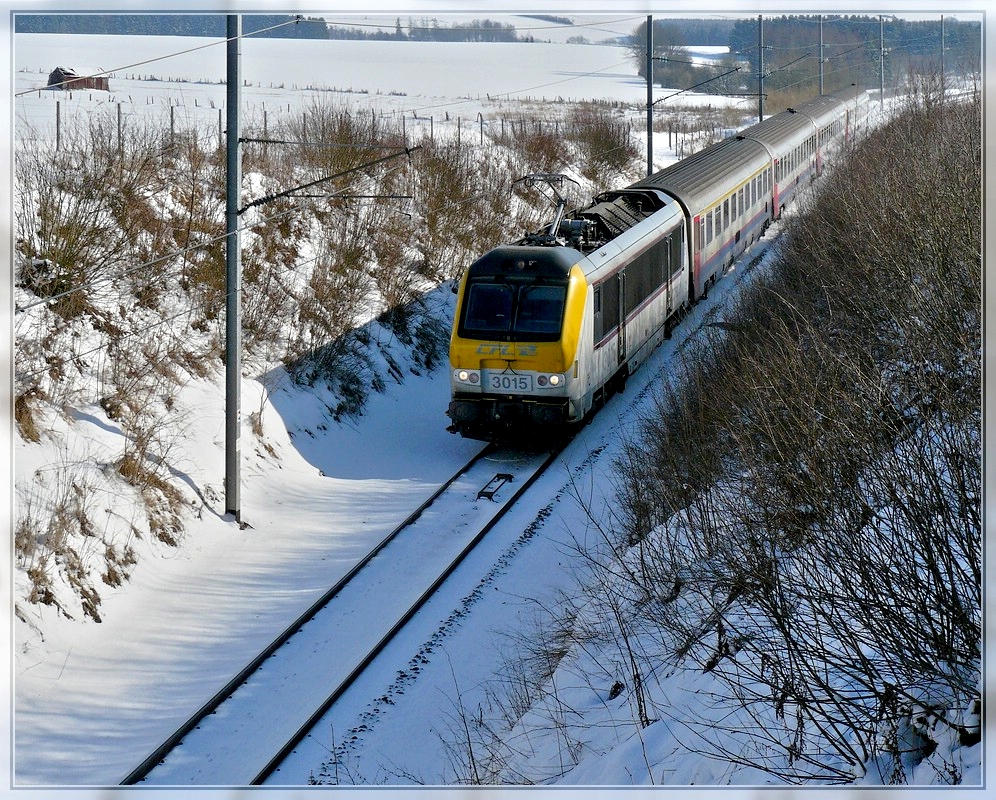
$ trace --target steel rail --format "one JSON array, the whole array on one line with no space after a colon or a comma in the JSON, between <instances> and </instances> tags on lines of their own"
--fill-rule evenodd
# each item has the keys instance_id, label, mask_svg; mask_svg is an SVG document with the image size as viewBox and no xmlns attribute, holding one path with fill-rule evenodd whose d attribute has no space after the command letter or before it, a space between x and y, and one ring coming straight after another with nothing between
<instances>
[{"instance_id":1,"label":"steel rail","mask_svg":"<svg viewBox=\"0 0 996 800\"><path fill-rule=\"evenodd\" d=\"M546 471L563 449L564 445L559 445L550 451L549 455L503 504L495 515L474 536L434 581L399 619L309 718L253 779L249 785L260 785L279 768L282 763L339 699L358 679L395 637L414 617L489 532L512 508L516 502Z\"/></svg>"}]
</instances>

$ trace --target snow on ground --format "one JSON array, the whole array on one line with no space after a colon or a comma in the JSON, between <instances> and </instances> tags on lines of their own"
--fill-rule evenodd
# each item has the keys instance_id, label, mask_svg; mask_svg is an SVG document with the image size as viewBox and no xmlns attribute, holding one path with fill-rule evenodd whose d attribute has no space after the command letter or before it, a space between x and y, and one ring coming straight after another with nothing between
<instances>
[{"instance_id":1,"label":"snow on ground","mask_svg":"<svg viewBox=\"0 0 996 800\"><path fill-rule=\"evenodd\" d=\"M32 608L30 625L19 621L14 664L15 697L14 764L17 785L53 786L113 785L221 684L389 530L478 446L445 433L446 370L374 396L360 420L331 426L321 396L291 388L278 371L242 382L243 414L261 409L265 443L256 440L244 418L242 484L244 530L224 519L224 390L222 378L193 382L180 394L179 405L187 410L180 478L198 491L204 502L180 549L135 542L139 561L131 580L116 589L104 589L100 624L66 620L48 607ZM244 46L245 102L250 111L280 103L296 111L320 74L319 89L344 88L357 100L400 104L423 115L439 101L472 96L612 96L634 82L620 48L558 44L485 47L379 44L374 59L361 43L248 41ZM61 114L113 112L120 102L125 114L161 113L169 102L210 123L224 103L224 48L191 39L51 36L14 36L13 115L19 130L52 136L56 102ZM21 477L68 461L107 462L120 445L120 431L97 406L77 409L72 422L52 420L67 443L64 452L16 441L13 461ZM111 79L112 94L35 92L55 64L106 68L129 64ZM306 59L286 59L288 47L310 50ZM182 51L187 54L143 66L138 63ZM473 56L474 70L461 64Z\"/></svg>"},{"instance_id":2,"label":"snow on ground","mask_svg":"<svg viewBox=\"0 0 996 800\"><path fill-rule=\"evenodd\" d=\"M192 382L180 395L191 425L181 479L197 487L205 500L200 519L177 550L140 542L139 564L129 582L105 593L100 624L66 621L47 607L33 608L33 624L15 623L13 762L19 797L107 796L107 790L78 788L114 784L350 565L372 541L377 541L478 446L445 433L446 368L429 375L411 375L372 398L362 417L339 425L329 422L320 393L291 387L277 372L243 378L243 412L262 409L264 439L259 441L243 421L243 529L222 517L224 455L223 378ZM450 746L459 739L462 709L473 713L516 633L528 636L557 588L570 588L577 549L597 534L578 497L600 518L610 512L618 432L633 420L642 388L654 381L681 339L676 336L561 456L561 463L528 493L520 509L494 532L489 550L467 564L457 585L438 599L425 629L394 649L274 781L296 784L314 777L368 785L452 782L463 769ZM406 44L379 48L375 59L358 43L252 42L242 50L249 109L297 104L310 84L353 90L352 96L410 115L488 113L488 98L612 97L636 104L645 102L645 88L620 48L566 44L473 46L473 67L468 47ZM568 781L592 786L644 784L623 797L651 797L648 784L674 781L706 786L746 780L680 754L681 731L659 727L642 740L614 732L588 743ZM11 110L17 125L51 126L55 95L32 91L55 65L116 67L195 46L191 40L130 40L142 56L127 52L121 38L15 36L13 87L18 93ZM223 102L224 49L218 46L174 60L118 71L207 82L176 84L117 76L111 98L60 100L89 108L121 102L131 114L168 96L209 120ZM99 408L79 408L65 426L71 455L17 441L13 452L16 475L26 477L63 457L97 459L121 437ZM347 730L367 726L340 766L329 765L329 752ZM555 739L537 743L532 763L554 773L564 751L551 749ZM606 687L569 687L580 703L607 706ZM727 279L683 326L688 330L735 285ZM398 678L415 657L427 658L416 681ZM648 769L646 750L670 755L674 762ZM550 788L544 797L578 797L578 790ZM350 790L350 797L386 795L368 788ZM741 789L739 796L767 796L771 790ZM213 791L218 797L241 797L243 789ZM282 789L281 796L305 796L306 789Z\"/></svg>"}]
</instances>

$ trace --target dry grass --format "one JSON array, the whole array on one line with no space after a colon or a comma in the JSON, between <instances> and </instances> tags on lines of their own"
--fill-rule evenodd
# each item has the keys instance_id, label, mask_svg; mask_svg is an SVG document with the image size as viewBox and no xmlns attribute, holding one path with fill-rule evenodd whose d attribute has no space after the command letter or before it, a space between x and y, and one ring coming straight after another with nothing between
<instances>
[{"instance_id":1,"label":"dry grass","mask_svg":"<svg viewBox=\"0 0 996 800\"><path fill-rule=\"evenodd\" d=\"M44 401L43 392L35 386L16 395L14 403L14 419L19 435L26 441L38 443L41 439L41 432L39 428L37 418L38 412L37 405Z\"/></svg>"}]
</instances>

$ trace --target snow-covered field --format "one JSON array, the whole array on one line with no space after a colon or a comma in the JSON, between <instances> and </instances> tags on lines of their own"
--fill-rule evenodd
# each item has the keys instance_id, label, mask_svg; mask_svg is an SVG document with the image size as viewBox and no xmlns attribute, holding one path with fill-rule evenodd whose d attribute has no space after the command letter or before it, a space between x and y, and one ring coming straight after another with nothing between
<instances>
[{"instance_id":1,"label":"snow-covered field","mask_svg":"<svg viewBox=\"0 0 996 800\"><path fill-rule=\"evenodd\" d=\"M501 117L514 117L524 104L532 109L549 103L597 99L645 108L647 84L637 74L628 51L621 46L572 44L562 41L485 45L462 43L327 41L287 41L246 37L242 44L243 108L247 119L260 120L265 112L270 124L331 91L338 102L392 117L400 130L403 120L407 130L458 124L470 132L476 124L495 125ZM218 124L225 105L225 42L197 38L149 37L122 43L124 37L23 34L14 38L14 116L22 135L54 136L57 114L67 122L74 115L121 113L126 120L136 115L180 113L185 122ZM66 93L43 90L54 66L67 66L82 74L110 73L110 92L81 91ZM642 18L618 14L596 28L580 28L580 35L607 37L631 32ZM687 93L676 99L682 104L714 105L746 102ZM544 27L550 37L565 38L577 28ZM694 57L705 60L724 48L693 48ZM670 92L656 88L655 97L664 97Z\"/></svg>"},{"instance_id":2,"label":"snow-covered field","mask_svg":"<svg viewBox=\"0 0 996 800\"><path fill-rule=\"evenodd\" d=\"M139 563L129 582L104 594L101 623L65 620L47 607L31 607L29 620L12 620L12 795L28 797L110 796L102 786L114 785L331 583L479 446L446 433L446 365L429 375L409 375L372 399L363 416L340 426L328 420L322 395L291 386L278 371L243 377L243 410L260 410L264 439L258 440L244 421L242 489L244 530L223 518L224 380L192 382L180 396L189 421L180 446L183 478L209 500L179 549L167 552L139 542ZM400 785L449 785L467 776L453 758L462 722L490 703L488 691L515 636L528 636L559 589L570 592L579 549L598 536L590 519L607 519L613 503L613 465L624 433L680 342L737 286L736 272L718 286L656 355L564 453L559 466L531 489L520 508L490 536L491 548L466 565L456 586L437 600L419 635L391 651L277 777L282 797L306 796L308 778L364 785L348 796L394 796ZM559 28L549 44L467 45L249 40L243 45L244 101L249 112L298 107L312 91L347 90L352 103L408 117L488 117L518 102L602 98L640 105L647 93L624 49L615 46L569 44ZM57 99L63 113L88 113L122 104L127 114L147 113L171 103L210 121L224 105L224 45L173 55L208 42L164 37L144 38L13 36L13 129L51 136ZM588 789L543 788L550 798L586 796L613 786L624 798L658 796L652 786L676 785L680 796L729 793L716 787L739 784L738 796L769 797L762 777L688 755L681 726L654 725L646 739L610 723L631 714L623 698L610 703L606 686L564 685L564 696L595 721L596 732L573 753L576 763L567 770L557 732L536 740L524 762L541 774L565 773L563 782ZM96 405L50 423L71 444L68 453L15 440L13 473L20 482L64 459L97 459L121 444L118 431ZM36 91L55 65L112 70L111 97ZM582 34L594 41L632 31L646 15L641 11L596 19ZM704 683L662 678L661 689L683 713L694 713ZM360 725L364 730L339 765L328 764L329 751ZM417 679L398 680L415 657L423 658ZM248 790L228 788L211 793L219 797L249 796ZM444 791L462 797L479 793L466 787ZM448 305L453 297L443 290L431 302ZM979 783L978 768L969 768L966 783Z\"/></svg>"}]
</instances>

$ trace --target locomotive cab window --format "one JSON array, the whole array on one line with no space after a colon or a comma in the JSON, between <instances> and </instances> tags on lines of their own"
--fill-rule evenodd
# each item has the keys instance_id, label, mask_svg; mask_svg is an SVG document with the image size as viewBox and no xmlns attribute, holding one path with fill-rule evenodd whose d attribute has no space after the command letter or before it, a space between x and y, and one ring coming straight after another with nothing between
<instances>
[{"instance_id":1,"label":"locomotive cab window","mask_svg":"<svg viewBox=\"0 0 996 800\"><path fill-rule=\"evenodd\" d=\"M484 333L506 333L511 329L513 292L511 286L485 283L478 283L469 285L466 309L463 322L467 329Z\"/></svg>"},{"instance_id":2,"label":"locomotive cab window","mask_svg":"<svg viewBox=\"0 0 996 800\"><path fill-rule=\"evenodd\" d=\"M530 285L520 288L514 326L515 332L523 334L559 334L563 315L566 286Z\"/></svg>"},{"instance_id":3,"label":"locomotive cab window","mask_svg":"<svg viewBox=\"0 0 996 800\"><path fill-rule=\"evenodd\" d=\"M460 335L470 338L501 339L512 341L554 341L559 337L563 318L567 287L565 282L504 282L498 277L492 280L475 280L468 284L465 306L460 323Z\"/></svg>"}]
</instances>

